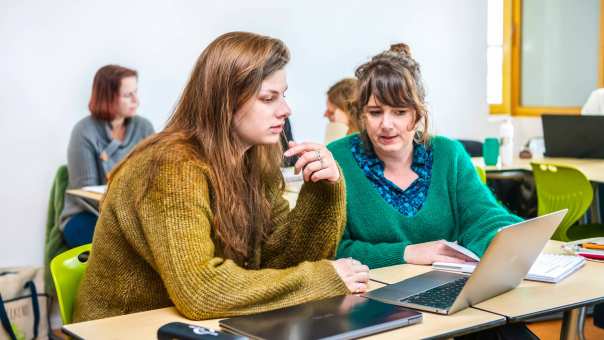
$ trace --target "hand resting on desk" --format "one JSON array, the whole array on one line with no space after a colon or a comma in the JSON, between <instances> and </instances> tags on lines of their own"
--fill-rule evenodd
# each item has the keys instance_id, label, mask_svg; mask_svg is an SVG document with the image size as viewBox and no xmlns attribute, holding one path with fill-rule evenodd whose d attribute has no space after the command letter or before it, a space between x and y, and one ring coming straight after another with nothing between
<instances>
[{"instance_id":1,"label":"hand resting on desk","mask_svg":"<svg viewBox=\"0 0 604 340\"><path fill-rule=\"evenodd\" d=\"M446 240L437 240L439 241L434 241L410 245L407 246L404 251L404 259L406 263L420 265L430 265L435 262L463 263L475 260L455 250L448 246Z\"/></svg>"},{"instance_id":2,"label":"hand resting on desk","mask_svg":"<svg viewBox=\"0 0 604 340\"><path fill-rule=\"evenodd\" d=\"M368 266L362 264L357 260L350 258L343 258L331 262L338 275L346 285L346 286L351 293L367 293L369 277L369 270Z\"/></svg>"}]
</instances>

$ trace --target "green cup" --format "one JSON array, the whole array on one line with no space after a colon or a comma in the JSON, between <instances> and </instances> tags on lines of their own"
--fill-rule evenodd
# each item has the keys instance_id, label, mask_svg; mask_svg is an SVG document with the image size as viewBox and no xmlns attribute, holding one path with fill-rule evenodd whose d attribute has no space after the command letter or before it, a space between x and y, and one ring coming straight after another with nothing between
<instances>
[{"instance_id":1,"label":"green cup","mask_svg":"<svg viewBox=\"0 0 604 340\"><path fill-rule=\"evenodd\" d=\"M489 166L493 166L497 164L498 159L499 155L499 142L498 138L486 138L483 145L483 158L485 165Z\"/></svg>"}]
</instances>

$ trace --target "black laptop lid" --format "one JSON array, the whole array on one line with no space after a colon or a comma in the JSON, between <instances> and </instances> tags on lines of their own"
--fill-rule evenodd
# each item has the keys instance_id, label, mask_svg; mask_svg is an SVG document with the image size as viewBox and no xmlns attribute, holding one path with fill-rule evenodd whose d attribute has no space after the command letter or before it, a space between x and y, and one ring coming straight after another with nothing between
<instances>
[{"instance_id":1,"label":"black laptop lid","mask_svg":"<svg viewBox=\"0 0 604 340\"><path fill-rule=\"evenodd\" d=\"M376 333L420 322L422 318L421 313L399 306L387 304L354 295L346 295L312 302L253 315L232 318L219 321L220 326L230 332L260 339L349 339Z\"/></svg>"},{"instance_id":2,"label":"black laptop lid","mask_svg":"<svg viewBox=\"0 0 604 340\"><path fill-rule=\"evenodd\" d=\"M542 114L542 120L545 148L545 156L550 157L589 158L604 158L604 116L592 115L564 115Z\"/></svg>"}]
</instances>

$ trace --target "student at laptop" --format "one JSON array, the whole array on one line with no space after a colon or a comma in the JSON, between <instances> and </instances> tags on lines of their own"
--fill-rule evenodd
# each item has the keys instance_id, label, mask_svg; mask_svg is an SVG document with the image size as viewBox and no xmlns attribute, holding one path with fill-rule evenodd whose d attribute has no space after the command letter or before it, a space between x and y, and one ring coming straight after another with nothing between
<instances>
[{"instance_id":1,"label":"student at laptop","mask_svg":"<svg viewBox=\"0 0 604 340\"><path fill-rule=\"evenodd\" d=\"M154 133L153 125L146 119L136 114L139 103L137 88L138 75L136 71L119 65L107 65L100 68L95 75L92 88L92 93L89 104L90 115L80 120L73 128L67 152L68 164L69 188L76 189L86 186L93 186L106 184L108 174L116 164L130 152L141 140ZM66 244L70 247L91 243L97 218L96 213L91 212L78 199L66 194L64 208L61 215L61 226Z\"/></svg>"},{"instance_id":2,"label":"student at laptop","mask_svg":"<svg viewBox=\"0 0 604 340\"><path fill-rule=\"evenodd\" d=\"M186 318L199 320L254 313L367 289L368 268L352 258L332 261L344 228L345 214L345 191L342 177L332 155L322 144L290 143L286 156L300 155L296 168L303 171L305 181L296 206L291 212L283 195L284 181L279 168L283 155L279 142L285 119L292 113L284 97L287 86L285 66L289 60L289 51L281 40L244 32L231 32L218 37L202 52L180 99L164 130L141 144L112 173L92 244L92 256L78 292L75 309L75 321L95 319L174 305Z\"/></svg>"},{"instance_id":3,"label":"student at laptop","mask_svg":"<svg viewBox=\"0 0 604 340\"><path fill-rule=\"evenodd\" d=\"M411 56L407 44L398 44L375 56L356 70L360 88L359 94L362 128L361 132L330 144L329 148L342 168L346 180L348 213L346 230L338 249L338 257L353 257L373 268L405 263L430 264L435 261L458 262L466 260L442 245L438 240L456 241L481 256L498 228L518 222L520 218L508 212L498 204L486 186L481 183L469 157L461 144L440 136L428 135L429 119L424 99L425 95L418 64Z\"/></svg>"},{"instance_id":4,"label":"student at laptop","mask_svg":"<svg viewBox=\"0 0 604 340\"><path fill-rule=\"evenodd\" d=\"M346 181L347 199L347 223L343 238L339 245L337 254L339 258L353 257L373 268L406 263L429 265L436 261L461 262L468 259L441 244L441 240L456 241L481 256L499 228L521 221L498 204L486 186L482 184L468 155L461 144L440 136L430 136L428 132L429 122L419 65L412 57L407 44L395 44L356 69L356 76L359 81L359 99L361 132L331 143L329 147L342 169ZM521 338L530 331L521 325L509 328L504 331L500 329L488 335L496 338L501 335Z\"/></svg>"}]
</instances>

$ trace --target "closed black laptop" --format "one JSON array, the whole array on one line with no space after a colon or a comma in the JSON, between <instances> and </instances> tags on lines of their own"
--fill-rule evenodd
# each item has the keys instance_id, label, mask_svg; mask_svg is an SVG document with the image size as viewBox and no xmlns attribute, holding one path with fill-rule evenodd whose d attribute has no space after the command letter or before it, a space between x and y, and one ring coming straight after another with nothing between
<instances>
[{"instance_id":1,"label":"closed black laptop","mask_svg":"<svg viewBox=\"0 0 604 340\"><path fill-rule=\"evenodd\" d=\"M604 116L594 115L564 115L542 114L542 120L545 148L545 156L550 157L585 158L593 158L604 159Z\"/></svg>"},{"instance_id":2,"label":"closed black laptop","mask_svg":"<svg viewBox=\"0 0 604 340\"><path fill-rule=\"evenodd\" d=\"M347 295L321 300L253 315L237 317L219 321L220 326L226 331L256 339L351 339L401 327L420 322L423 314L400 306L388 304L354 295Z\"/></svg>"}]
</instances>

